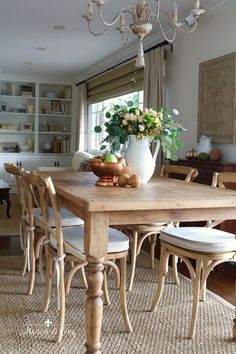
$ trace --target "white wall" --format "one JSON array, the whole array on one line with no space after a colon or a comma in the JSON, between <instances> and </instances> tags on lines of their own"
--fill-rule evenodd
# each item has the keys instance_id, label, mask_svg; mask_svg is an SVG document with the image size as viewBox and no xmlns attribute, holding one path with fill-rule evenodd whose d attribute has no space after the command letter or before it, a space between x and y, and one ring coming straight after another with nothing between
<instances>
[{"instance_id":1,"label":"white wall","mask_svg":"<svg viewBox=\"0 0 236 354\"><path fill-rule=\"evenodd\" d=\"M197 127L198 105L198 81L199 63L230 53L236 52L236 4L212 17L200 23L196 31L191 34L183 35L180 40L174 44L174 49L173 53L168 53L167 82L167 107L172 108L177 108L180 113L179 117L185 127L188 131L184 133L183 138L185 142L185 147L179 153L180 158L184 157L186 152L193 147L197 148ZM236 162L236 144L215 144L214 146L219 148L222 152L224 161L232 162Z\"/></svg>"}]
</instances>

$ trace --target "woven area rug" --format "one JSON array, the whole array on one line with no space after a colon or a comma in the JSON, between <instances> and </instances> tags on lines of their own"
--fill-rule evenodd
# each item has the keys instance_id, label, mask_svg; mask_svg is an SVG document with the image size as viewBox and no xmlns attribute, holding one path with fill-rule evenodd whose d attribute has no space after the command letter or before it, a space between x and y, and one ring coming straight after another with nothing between
<instances>
[{"instance_id":1,"label":"woven area rug","mask_svg":"<svg viewBox=\"0 0 236 354\"><path fill-rule=\"evenodd\" d=\"M138 260L138 267L132 292L127 293L129 314L134 333L124 333L118 303L118 291L114 288L113 277L109 275L111 305L104 308L104 315L102 335L102 353L111 354L131 354L158 353L162 354L177 353L232 353L236 353L236 343L231 341L232 325L232 320L234 316L233 306L207 291L207 303L200 303L199 316L196 336L194 340L187 339L191 310L191 304L192 298L190 282L185 278L181 276L180 281L180 286L173 285L171 275L167 280L163 296L158 310L156 314L148 312L156 287L157 265L155 270L148 269L147 256L141 255ZM0 257L0 352L10 354L33 353L37 354L50 353L84 353L85 332L84 327L84 310L85 290L79 276L74 279L73 287L66 300L66 324L62 343L58 344L54 342L56 314L56 289L54 285L50 310L45 315L41 312L43 300L44 286L37 274L35 288L32 296L27 295L29 275L22 277L20 273L22 258L18 257Z\"/></svg>"},{"instance_id":2,"label":"woven area rug","mask_svg":"<svg viewBox=\"0 0 236 354\"><path fill-rule=\"evenodd\" d=\"M2 206L0 203L0 236L12 236L19 235L19 231L20 213L20 204L18 198L16 194L10 194L11 205L10 212L11 218L8 219L6 216L6 204L4 201Z\"/></svg>"}]
</instances>

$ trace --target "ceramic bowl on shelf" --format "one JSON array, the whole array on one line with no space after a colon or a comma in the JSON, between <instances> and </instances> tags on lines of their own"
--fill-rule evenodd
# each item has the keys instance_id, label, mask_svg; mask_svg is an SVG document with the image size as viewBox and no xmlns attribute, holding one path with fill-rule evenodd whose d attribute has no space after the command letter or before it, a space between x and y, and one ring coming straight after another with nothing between
<instances>
[{"instance_id":1,"label":"ceramic bowl on shelf","mask_svg":"<svg viewBox=\"0 0 236 354\"><path fill-rule=\"evenodd\" d=\"M99 178L96 182L97 187L98 186L112 186L116 185L116 177L124 173L130 174L130 175L135 173L135 172L134 168L130 165L126 165L124 166L122 162L114 163L98 162L91 160L89 162L90 169Z\"/></svg>"},{"instance_id":2,"label":"ceramic bowl on shelf","mask_svg":"<svg viewBox=\"0 0 236 354\"><path fill-rule=\"evenodd\" d=\"M21 145L20 147L20 151L28 151L29 150L29 146L27 145Z\"/></svg>"}]
</instances>

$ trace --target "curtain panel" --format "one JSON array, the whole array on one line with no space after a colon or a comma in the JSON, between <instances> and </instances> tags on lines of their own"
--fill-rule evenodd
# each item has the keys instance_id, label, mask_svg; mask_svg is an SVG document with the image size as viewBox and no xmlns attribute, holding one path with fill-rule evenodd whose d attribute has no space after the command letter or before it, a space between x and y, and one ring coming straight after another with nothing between
<instances>
[{"instance_id":1,"label":"curtain panel","mask_svg":"<svg viewBox=\"0 0 236 354\"><path fill-rule=\"evenodd\" d=\"M154 107L160 110L163 106L165 102L166 74L166 53L163 47L158 47L152 50L145 53L144 82L144 107L151 108L149 107ZM159 174L160 170L160 167L163 162L163 158L161 148L156 159L156 165L155 174ZM153 142L152 150L154 151L155 147Z\"/></svg>"},{"instance_id":2,"label":"curtain panel","mask_svg":"<svg viewBox=\"0 0 236 354\"><path fill-rule=\"evenodd\" d=\"M77 132L76 137L76 145L78 150L82 151L86 151L87 149L87 94L86 85L87 84L83 83L78 86L78 104L77 125L77 129L76 127Z\"/></svg>"}]
</instances>

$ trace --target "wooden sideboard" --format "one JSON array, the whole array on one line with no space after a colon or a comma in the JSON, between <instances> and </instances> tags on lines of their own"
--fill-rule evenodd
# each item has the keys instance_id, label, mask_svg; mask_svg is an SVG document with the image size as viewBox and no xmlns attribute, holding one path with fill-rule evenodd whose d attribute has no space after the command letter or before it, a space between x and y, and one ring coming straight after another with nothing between
<instances>
[{"instance_id":1,"label":"wooden sideboard","mask_svg":"<svg viewBox=\"0 0 236 354\"><path fill-rule=\"evenodd\" d=\"M218 161L218 162L211 161L189 160L184 159L180 159L177 161L169 161L170 164L189 166L193 167L197 169L199 174L198 175L194 181L195 182L203 184L211 185L214 172L236 172L236 163L230 163Z\"/></svg>"},{"instance_id":2,"label":"wooden sideboard","mask_svg":"<svg viewBox=\"0 0 236 354\"><path fill-rule=\"evenodd\" d=\"M218 162L211 161L189 160L184 159L180 159L177 161L169 161L170 164L189 166L193 167L197 169L199 174L198 175L193 182L210 185L212 184L212 179L214 172L236 172L236 163L230 163L218 161ZM220 229L230 232L235 233L236 229L236 214L235 216L235 220L229 220L225 221L220 225ZM236 189L236 185L235 188L232 186L230 187Z\"/></svg>"}]
</instances>

